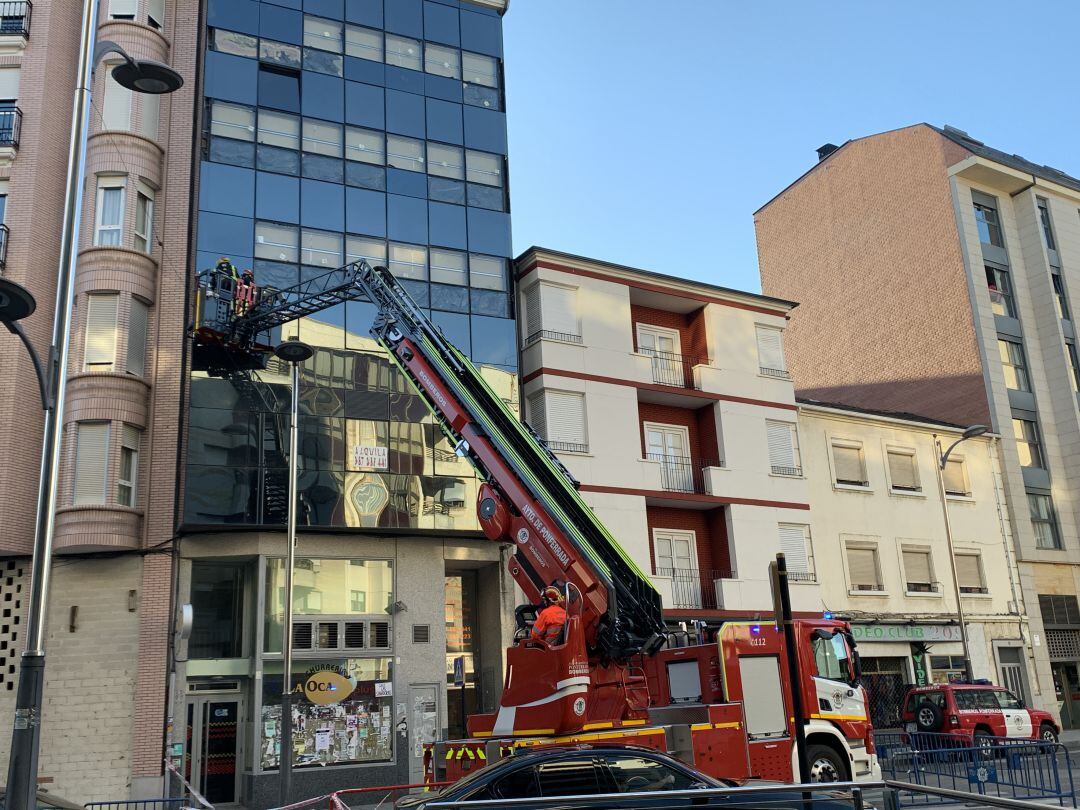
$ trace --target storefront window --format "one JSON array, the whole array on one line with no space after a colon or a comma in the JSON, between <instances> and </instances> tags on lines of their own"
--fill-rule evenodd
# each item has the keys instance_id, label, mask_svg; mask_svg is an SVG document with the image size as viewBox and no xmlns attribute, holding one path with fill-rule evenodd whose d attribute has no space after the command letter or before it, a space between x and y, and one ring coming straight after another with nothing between
<instances>
[{"instance_id":1,"label":"storefront window","mask_svg":"<svg viewBox=\"0 0 1080 810\"><path fill-rule=\"evenodd\" d=\"M295 560L293 604L294 615L339 616L343 615L370 614L386 617L393 600L393 562L386 560L331 559L313 559L302 558ZM265 652L280 652L284 614L284 560L280 558L267 559L266 583Z\"/></svg>"},{"instance_id":2,"label":"storefront window","mask_svg":"<svg viewBox=\"0 0 1080 810\"><path fill-rule=\"evenodd\" d=\"M389 761L393 757L392 692L392 658L361 658L294 662L292 678L293 692L292 702L294 766L299 767ZM281 729L281 664L268 662L264 679L261 724L261 765L263 769L276 769L279 764ZM334 694L335 688L341 690L342 699L327 703L324 694Z\"/></svg>"},{"instance_id":3,"label":"storefront window","mask_svg":"<svg viewBox=\"0 0 1080 810\"><path fill-rule=\"evenodd\" d=\"M196 561L192 563L191 586L191 601L193 613L192 631L188 644L188 654L190 658L235 658L244 656L243 644L244 582L245 565L241 563L225 563L217 561Z\"/></svg>"},{"instance_id":4,"label":"storefront window","mask_svg":"<svg viewBox=\"0 0 1080 810\"><path fill-rule=\"evenodd\" d=\"M946 683L959 682L965 678L965 669L963 656L959 655L931 655L932 679L933 683Z\"/></svg>"},{"instance_id":5,"label":"storefront window","mask_svg":"<svg viewBox=\"0 0 1080 810\"><path fill-rule=\"evenodd\" d=\"M477 586L475 572L460 573L445 576L446 628L446 675L448 687L448 729L451 737L465 736L465 717L477 711L477 654L478 650L475 613ZM462 657L462 671L465 682L464 686L455 686L455 660Z\"/></svg>"}]
</instances>

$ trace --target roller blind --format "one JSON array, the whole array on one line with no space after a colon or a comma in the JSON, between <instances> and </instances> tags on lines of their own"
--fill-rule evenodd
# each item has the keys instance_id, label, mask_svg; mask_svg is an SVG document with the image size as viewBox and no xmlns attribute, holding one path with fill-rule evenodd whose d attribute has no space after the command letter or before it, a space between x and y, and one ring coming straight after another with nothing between
<instances>
[{"instance_id":1,"label":"roller blind","mask_svg":"<svg viewBox=\"0 0 1080 810\"><path fill-rule=\"evenodd\" d=\"M580 324L576 308L577 291L574 289L542 283L540 287L541 303L541 321L543 330L569 335L580 336ZM530 331L536 331L530 323Z\"/></svg>"},{"instance_id":2,"label":"roller blind","mask_svg":"<svg viewBox=\"0 0 1080 810\"><path fill-rule=\"evenodd\" d=\"M543 391L530 395L527 400L528 404L528 419L529 423L535 432L543 438L547 439L547 423L545 409L545 399Z\"/></svg>"},{"instance_id":3,"label":"roller blind","mask_svg":"<svg viewBox=\"0 0 1080 810\"><path fill-rule=\"evenodd\" d=\"M914 583L927 584L931 582L930 559L929 552L923 551L912 551L904 550L903 555L903 560L906 579L907 583Z\"/></svg>"},{"instance_id":4,"label":"roller blind","mask_svg":"<svg viewBox=\"0 0 1080 810\"><path fill-rule=\"evenodd\" d=\"M147 334L148 306L139 300L132 298L128 334L126 369L128 373L140 376L145 376L145 359Z\"/></svg>"},{"instance_id":5,"label":"roller blind","mask_svg":"<svg viewBox=\"0 0 1080 810\"><path fill-rule=\"evenodd\" d=\"M786 370L782 345L781 330L759 326L756 329L759 364L762 368L777 370Z\"/></svg>"},{"instance_id":6,"label":"roller blind","mask_svg":"<svg viewBox=\"0 0 1080 810\"><path fill-rule=\"evenodd\" d=\"M9 101L14 101L19 98L20 82L20 68L16 67L5 67L0 69L0 100Z\"/></svg>"},{"instance_id":7,"label":"roller blind","mask_svg":"<svg viewBox=\"0 0 1080 810\"><path fill-rule=\"evenodd\" d=\"M909 453L889 450L887 454L891 482L891 486L896 489L915 491L920 489L917 478L914 455Z\"/></svg>"},{"instance_id":8,"label":"roller blind","mask_svg":"<svg viewBox=\"0 0 1080 810\"><path fill-rule=\"evenodd\" d=\"M809 567L807 549L807 541L808 527L804 525L780 524L779 529L780 550L784 553L789 571L801 573L809 573Z\"/></svg>"},{"instance_id":9,"label":"roller blind","mask_svg":"<svg viewBox=\"0 0 1080 810\"><path fill-rule=\"evenodd\" d=\"M546 423L549 438L554 441L583 445L587 444L585 421L585 404L583 394L550 391L545 394L547 408Z\"/></svg>"},{"instance_id":10,"label":"roller blind","mask_svg":"<svg viewBox=\"0 0 1080 810\"><path fill-rule=\"evenodd\" d=\"M119 62L105 63L104 99L102 113L102 125L104 129L126 131L131 127L132 91L120 85L112 76L111 71Z\"/></svg>"},{"instance_id":11,"label":"roller blind","mask_svg":"<svg viewBox=\"0 0 1080 810\"><path fill-rule=\"evenodd\" d=\"M108 423L78 423L74 494L74 504L103 504L106 498L106 477L109 427Z\"/></svg>"},{"instance_id":12,"label":"roller blind","mask_svg":"<svg viewBox=\"0 0 1080 810\"><path fill-rule=\"evenodd\" d=\"M950 458L947 462L944 469L943 474L945 485L945 489L948 494L961 495L967 495L968 493L964 472L963 461L960 459L954 459Z\"/></svg>"},{"instance_id":13,"label":"roller blind","mask_svg":"<svg viewBox=\"0 0 1080 810\"><path fill-rule=\"evenodd\" d=\"M770 466L791 469L799 466L797 450L796 426L792 423L767 420L766 424Z\"/></svg>"},{"instance_id":14,"label":"roller blind","mask_svg":"<svg viewBox=\"0 0 1080 810\"><path fill-rule=\"evenodd\" d=\"M863 463L861 448L837 445L833 445L832 449L835 469L836 481L842 483L865 484L866 480Z\"/></svg>"},{"instance_id":15,"label":"roller blind","mask_svg":"<svg viewBox=\"0 0 1080 810\"><path fill-rule=\"evenodd\" d=\"M148 5L148 21L151 26L157 29L162 29L164 22L165 0L149 0Z\"/></svg>"},{"instance_id":16,"label":"roller blind","mask_svg":"<svg viewBox=\"0 0 1080 810\"><path fill-rule=\"evenodd\" d=\"M540 289L538 283L526 291L525 298L526 320L526 336L529 337L542 330L541 304L540 301Z\"/></svg>"},{"instance_id":17,"label":"roller blind","mask_svg":"<svg viewBox=\"0 0 1080 810\"><path fill-rule=\"evenodd\" d=\"M116 349L117 316L118 294L94 294L87 297L87 310L86 333L84 356L84 371L112 371L115 363Z\"/></svg>"},{"instance_id":18,"label":"roller blind","mask_svg":"<svg viewBox=\"0 0 1080 810\"><path fill-rule=\"evenodd\" d=\"M957 554L955 558L958 582L961 588L983 589L983 583L979 563L979 558L977 554Z\"/></svg>"},{"instance_id":19,"label":"roller blind","mask_svg":"<svg viewBox=\"0 0 1080 810\"><path fill-rule=\"evenodd\" d=\"M109 0L109 14L113 19L134 17L136 10L136 0Z\"/></svg>"},{"instance_id":20,"label":"roller blind","mask_svg":"<svg viewBox=\"0 0 1080 810\"><path fill-rule=\"evenodd\" d=\"M875 550L867 548L848 548L847 551L850 581L853 587L857 589L870 590L881 590Z\"/></svg>"},{"instance_id":21,"label":"roller blind","mask_svg":"<svg viewBox=\"0 0 1080 810\"><path fill-rule=\"evenodd\" d=\"M158 137L160 114L160 95L143 93L139 97L141 114L139 124L139 132L146 137L156 141Z\"/></svg>"}]
</instances>

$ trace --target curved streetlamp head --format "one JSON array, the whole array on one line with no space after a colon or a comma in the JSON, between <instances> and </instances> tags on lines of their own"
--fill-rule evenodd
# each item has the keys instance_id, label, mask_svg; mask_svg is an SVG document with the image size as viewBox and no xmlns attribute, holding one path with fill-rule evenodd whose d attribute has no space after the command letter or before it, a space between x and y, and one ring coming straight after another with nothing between
<instances>
[{"instance_id":1,"label":"curved streetlamp head","mask_svg":"<svg viewBox=\"0 0 1080 810\"><path fill-rule=\"evenodd\" d=\"M20 285L8 279L0 278L0 323L9 323L23 319L32 314L36 308L36 301L30 292Z\"/></svg>"},{"instance_id":2,"label":"curved streetlamp head","mask_svg":"<svg viewBox=\"0 0 1080 810\"><path fill-rule=\"evenodd\" d=\"M153 60L139 60L130 58L113 69L111 74L118 84L134 92L159 95L174 92L184 85L183 78L169 66Z\"/></svg>"},{"instance_id":3,"label":"curved streetlamp head","mask_svg":"<svg viewBox=\"0 0 1080 810\"><path fill-rule=\"evenodd\" d=\"M985 434L990 430L986 425L976 424L978 425L973 425L964 430L961 437L964 440L977 437Z\"/></svg>"},{"instance_id":4,"label":"curved streetlamp head","mask_svg":"<svg viewBox=\"0 0 1080 810\"><path fill-rule=\"evenodd\" d=\"M274 354L280 359L290 363L300 363L304 362L312 357L314 353L314 349L309 345L298 340L289 340L281 343L275 347Z\"/></svg>"}]
</instances>

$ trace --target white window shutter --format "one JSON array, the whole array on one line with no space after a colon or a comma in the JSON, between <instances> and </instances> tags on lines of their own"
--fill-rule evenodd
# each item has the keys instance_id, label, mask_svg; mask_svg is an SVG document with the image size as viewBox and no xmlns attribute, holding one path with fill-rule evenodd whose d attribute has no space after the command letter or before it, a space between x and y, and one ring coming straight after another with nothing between
<instances>
[{"instance_id":1,"label":"white window shutter","mask_svg":"<svg viewBox=\"0 0 1080 810\"><path fill-rule=\"evenodd\" d=\"M20 67L5 67L0 69L0 100L9 100L13 101L19 99L20 85Z\"/></svg>"},{"instance_id":2,"label":"white window shutter","mask_svg":"<svg viewBox=\"0 0 1080 810\"><path fill-rule=\"evenodd\" d=\"M982 589L983 583L979 563L979 558L977 554L957 554L955 558L958 583L961 588L969 588Z\"/></svg>"},{"instance_id":3,"label":"white window shutter","mask_svg":"<svg viewBox=\"0 0 1080 810\"><path fill-rule=\"evenodd\" d=\"M160 109L160 94L139 94L140 112L139 130L140 134L157 142L159 131Z\"/></svg>"},{"instance_id":4,"label":"white window shutter","mask_svg":"<svg viewBox=\"0 0 1080 810\"><path fill-rule=\"evenodd\" d=\"M837 445L833 445L832 449L835 469L836 481L847 483L853 482L866 483L861 448Z\"/></svg>"},{"instance_id":5,"label":"white window shutter","mask_svg":"<svg viewBox=\"0 0 1080 810\"><path fill-rule=\"evenodd\" d=\"M947 462L944 469L943 474L946 492L950 494L967 494L968 491L965 479L963 460L950 458Z\"/></svg>"},{"instance_id":6,"label":"white window shutter","mask_svg":"<svg viewBox=\"0 0 1080 810\"><path fill-rule=\"evenodd\" d=\"M931 583L930 554L925 551L913 551L903 550L903 561L906 579L907 583Z\"/></svg>"},{"instance_id":7,"label":"white window shutter","mask_svg":"<svg viewBox=\"0 0 1080 810\"><path fill-rule=\"evenodd\" d=\"M808 527L804 525L786 524L779 524L779 531L780 549L785 555L788 571L800 573L809 573L809 566L807 548Z\"/></svg>"},{"instance_id":8,"label":"white window shutter","mask_svg":"<svg viewBox=\"0 0 1080 810\"><path fill-rule=\"evenodd\" d=\"M148 22L159 29L164 27L165 0L149 0L148 5Z\"/></svg>"},{"instance_id":9,"label":"white window shutter","mask_svg":"<svg viewBox=\"0 0 1080 810\"><path fill-rule=\"evenodd\" d=\"M908 490L915 490L919 489L915 465L915 456L909 453L888 451L887 455L891 484L893 488Z\"/></svg>"},{"instance_id":10,"label":"white window shutter","mask_svg":"<svg viewBox=\"0 0 1080 810\"><path fill-rule=\"evenodd\" d=\"M115 363L116 352L117 310L119 296L115 294L92 294L87 297L86 337L84 351L84 370L93 371L112 371Z\"/></svg>"},{"instance_id":11,"label":"white window shutter","mask_svg":"<svg viewBox=\"0 0 1080 810\"><path fill-rule=\"evenodd\" d=\"M548 438L554 441L580 445L587 445L585 424L585 404L583 395L577 393L546 391Z\"/></svg>"},{"instance_id":12,"label":"white window shutter","mask_svg":"<svg viewBox=\"0 0 1080 810\"><path fill-rule=\"evenodd\" d=\"M876 553L873 549L863 548L847 548L850 581L853 587L865 589L880 590L880 586L876 558Z\"/></svg>"},{"instance_id":13,"label":"white window shutter","mask_svg":"<svg viewBox=\"0 0 1080 810\"><path fill-rule=\"evenodd\" d=\"M568 335L580 336L581 331L576 302L577 294L576 289L540 283L542 330ZM530 331L539 331L530 324Z\"/></svg>"},{"instance_id":14,"label":"white window shutter","mask_svg":"<svg viewBox=\"0 0 1080 810\"><path fill-rule=\"evenodd\" d=\"M795 449L793 445L794 427L791 423L767 420L766 424L770 466L772 467L792 469L798 466L795 457Z\"/></svg>"},{"instance_id":15,"label":"white window shutter","mask_svg":"<svg viewBox=\"0 0 1080 810\"><path fill-rule=\"evenodd\" d=\"M103 66L105 70L104 91L104 101L102 107L102 129L109 130L126 131L131 129L131 117L133 92L119 84L111 75L111 71L118 63L107 63Z\"/></svg>"},{"instance_id":16,"label":"white window shutter","mask_svg":"<svg viewBox=\"0 0 1080 810\"><path fill-rule=\"evenodd\" d=\"M133 298L131 304L128 334L126 371L137 376L145 376L145 364L148 318L148 307L140 300Z\"/></svg>"},{"instance_id":17,"label":"white window shutter","mask_svg":"<svg viewBox=\"0 0 1080 810\"><path fill-rule=\"evenodd\" d=\"M104 504L106 499L106 476L108 457L108 447L109 425L105 423L78 423L75 473L74 504Z\"/></svg>"},{"instance_id":18,"label":"white window shutter","mask_svg":"<svg viewBox=\"0 0 1080 810\"><path fill-rule=\"evenodd\" d=\"M527 290L525 294L526 326L526 340L542 330L542 324L540 294L540 287L537 283Z\"/></svg>"},{"instance_id":19,"label":"white window shutter","mask_svg":"<svg viewBox=\"0 0 1080 810\"><path fill-rule=\"evenodd\" d=\"M759 326L756 329L759 364L761 368L783 371L786 369L782 344L781 330Z\"/></svg>"},{"instance_id":20,"label":"white window shutter","mask_svg":"<svg viewBox=\"0 0 1080 810\"><path fill-rule=\"evenodd\" d=\"M109 15L114 18L119 18L134 17L136 10L136 0L109 0Z\"/></svg>"},{"instance_id":21,"label":"white window shutter","mask_svg":"<svg viewBox=\"0 0 1080 810\"><path fill-rule=\"evenodd\" d=\"M533 430L542 438L547 439L548 435L547 430L546 408L544 391L530 395L527 400L528 404L528 421Z\"/></svg>"}]
</instances>

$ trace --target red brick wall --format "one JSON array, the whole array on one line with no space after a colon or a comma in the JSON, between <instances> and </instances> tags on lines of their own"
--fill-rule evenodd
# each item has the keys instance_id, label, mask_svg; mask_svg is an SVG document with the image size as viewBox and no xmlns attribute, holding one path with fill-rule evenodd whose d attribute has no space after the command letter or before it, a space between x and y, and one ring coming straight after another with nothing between
<instances>
[{"instance_id":1,"label":"red brick wall","mask_svg":"<svg viewBox=\"0 0 1080 810\"><path fill-rule=\"evenodd\" d=\"M640 436L643 458L646 452L645 430L644 426L646 422L686 427L688 431L690 457L696 462L701 461L716 462L721 460L718 445L713 405L694 410L656 404L640 402L638 403Z\"/></svg>"},{"instance_id":2,"label":"red brick wall","mask_svg":"<svg viewBox=\"0 0 1080 810\"><path fill-rule=\"evenodd\" d=\"M797 392L806 397L860 406L912 412L964 424L989 423L989 413L947 169L970 153L922 124L849 142L755 214L755 221L762 286L766 294L801 302L791 314L785 345Z\"/></svg>"},{"instance_id":3,"label":"red brick wall","mask_svg":"<svg viewBox=\"0 0 1080 810\"><path fill-rule=\"evenodd\" d=\"M655 550L653 546L653 529L664 529L695 532L697 562L699 570L726 570L730 567L723 507L710 510L696 510L654 506L647 506L647 524L649 531L651 570L655 575Z\"/></svg>"},{"instance_id":4,"label":"red brick wall","mask_svg":"<svg viewBox=\"0 0 1080 810\"><path fill-rule=\"evenodd\" d=\"M694 411L700 444L698 446L702 461L718 463L723 460L719 447L716 427L715 414L716 405L709 405Z\"/></svg>"},{"instance_id":5,"label":"red brick wall","mask_svg":"<svg viewBox=\"0 0 1080 810\"><path fill-rule=\"evenodd\" d=\"M707 355L704 326L704 308L688 314L677 313L631 304L631 318L633 326L634 346L638 349L636 324L641 323L678 331L680 338L680 354L697 357L703 363Z\"/></svg>"}]
</instances>

